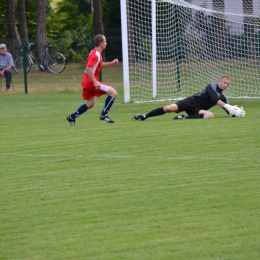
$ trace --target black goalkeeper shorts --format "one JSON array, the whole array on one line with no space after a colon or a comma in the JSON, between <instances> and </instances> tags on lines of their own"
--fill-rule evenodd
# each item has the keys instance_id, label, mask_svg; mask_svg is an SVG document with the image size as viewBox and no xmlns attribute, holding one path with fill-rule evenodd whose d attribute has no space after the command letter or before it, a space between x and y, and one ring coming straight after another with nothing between
<instances>
[{"instance_id":1,"label":"black goalkeeper shorts","mask_svg":"<svg viewBox=\"0 0 260 260\"><path fill-rule=\"evenodd\" d=\"M200 110L203 110L195 99L194 97L189 97L187 98L186 98L175 103L178 107L178 113L184 111L189 115L194 115L198 114Z\"/></svg>"}]
</instances>

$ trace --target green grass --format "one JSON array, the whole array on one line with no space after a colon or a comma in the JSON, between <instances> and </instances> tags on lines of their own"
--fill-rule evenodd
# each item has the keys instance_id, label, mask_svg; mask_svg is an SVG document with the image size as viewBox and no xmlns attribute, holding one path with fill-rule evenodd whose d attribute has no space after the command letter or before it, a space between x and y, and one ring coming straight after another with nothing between
<instances>
[{"instance_id":1,"label":"green grass","mask_svg":"<svg viewBox=\"0 0 260 260\"><path fill-rule=\"evenodd\" d=\"M40 71L35 63L31 71L27 75L27 85L28 93L43 92L47 93L61 91L61 92L68 91L77 91L81 90L81 83L85 68L85 64L78 64L68 63L65 69L62 73L58 74L53 74L47 71ZM122 62L116 66L109 68L107 68L102 71L103 81L107 81L114 87L122 87ZM25 93L24 74L18 74L14 72L13 75L13 81L14 85L15 93ZM3 90L5 87L5 83L3 80Z\"/></svg>"},{"instance_id":2,"label":"green grass","mask_svg":"<svg viewBox=\"0 0 260 260\"><path fill-rule=\"evenodd\" d=\"M169 103L123 104L123 88L118 88L119 95L109 115L117 121L114 125L99 121L98 117L104 102L104 97L99 98L95 107L77 120L76 126L69 126L65 120L66 116L82 104L80 91L70 91L28 94L18 93L4 93L0 95L1 122L0 175L0 259L107 259L233 259L260 259L259 196L259 173L260 163L259 154L260 100L231 100L231 104L243 105L247 113L245 118L230 118L219 108L212 108L216 119L208 120L172 120L173 114L151 118L144 122L131 120L133 114L146 112Z\"/></svg>"}]
</instances>

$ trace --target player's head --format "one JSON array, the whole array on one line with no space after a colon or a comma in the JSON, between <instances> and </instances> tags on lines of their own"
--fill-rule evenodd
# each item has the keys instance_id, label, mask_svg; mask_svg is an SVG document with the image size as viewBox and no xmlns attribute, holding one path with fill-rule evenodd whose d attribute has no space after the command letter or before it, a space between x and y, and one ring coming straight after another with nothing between
<instances>
[{"instance_id":1,"label":"player's head","mask_svg":"<svg viewBox=\"0 0 260 260\"><path fill-rule=\"evenodd\" d=\"M220 79L219 78L218 86L221 90L225 90L229 85L231 81L231 77L228 75L222 75Z\"/></svg>"},{"instance_id":2,"label":"player's head","mask_svg":"<svg viewBox=\"0 0 260 260\"><path fill-rule=\"evenodd\" d=\"M105 36L101 34L99 34L95 36L94 39L94 47L101 47L102 51L103 50L105 49L107 44Z\"/></svg>"}]
</instances>

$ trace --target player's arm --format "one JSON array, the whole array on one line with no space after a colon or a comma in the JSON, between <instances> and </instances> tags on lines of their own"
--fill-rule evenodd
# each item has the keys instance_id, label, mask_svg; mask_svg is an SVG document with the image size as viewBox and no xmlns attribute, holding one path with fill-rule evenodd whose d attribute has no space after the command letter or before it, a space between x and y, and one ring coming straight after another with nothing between
<instances>
[{"instance_id":1,"label":"player's arm","mask_svg":"<svg viewBox=\"0 0 260 260\"><path fill-rule=\"evenodd\" d=\"M236 116L237 117L243 117L245 116L245 112L242 106L241 108L237 107L237 105L233 106L226 103L220 100L217 103L217 105L221 106L227 113L228 114L232 117Z\"/></svg>"},{"instance_id":2,"label":"player's arm","mask_svg":"<svg viewBox=\"0 0 260 260\"><path fill-rule=\"evenodd\" d=\"M220 100L218 100L217 105L224 109L229 116L230 114L230 112L229 111L231 108L232 107L228 104ZM229 110L228 109L226 108L229 108Z\"/></svg>"},{"instance_id":3,"label":"player's arm","mask_svg":"<svg viewBox=\"0 0 260 260\"><path fill-rule=\"evenodd\" d=\"M220 99L220 96L218 92L217 94L217 85L214 83L210 83L205 89L205 90L210 97L211 101L215 106Z\"/></svg>"},{"instance_id":4,"label":"player's arm","mask_svg":"<svg viewBox=\"0 0 260 260\"><path fill-rule=\"evenodd\" d=\"M96 80L95 76L94 75L92 67L88 67L88 65L85 70L85 71L88 76L92 81L95 87L98 88L100 86L100 82Z\"/></svg>"},{"instance_id":5,"label":"player's arm","mask_svg":"<svg viewBox=\"0 0 260 260\"><path fill-rule=\"evenodd\" d=\"M231 115L232 107L232 106L227 103L223 102L222 100L218 100L217 105L221 107L226 111L228 115Z\"/></svg>"},{"instance_id":6,"label":"player's arm","mask_svg":"<svg viewBox=\"0 0 260 260\"><path fill-rule=\"evenodd\" d=\"M217 105L221 106L219 107L224 107L227 103L224 102L220 100L217 101Z\"/></svg>"},{"instance_id":7,"label":"player's arm","mask_svg":"<svg viewBox=\"0 0 260 260\"><path fill-rule=\"evenodd\" d=\"M119 60L117 59L112 60L114 61L108 62L102 62L101 68L102 66L102 68L107 67L113 66L119 63Z\"/></svg>"}]
</instances>

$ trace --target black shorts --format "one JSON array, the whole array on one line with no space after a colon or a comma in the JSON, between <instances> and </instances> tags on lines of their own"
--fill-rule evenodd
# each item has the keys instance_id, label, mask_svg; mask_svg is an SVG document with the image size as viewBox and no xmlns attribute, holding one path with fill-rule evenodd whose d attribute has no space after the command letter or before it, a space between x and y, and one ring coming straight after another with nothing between
<instances>
[{"instance_id":1,"label":"black shorts","mask_svg":"<svg viewBox=\"0 0 260 260\"><path fill-rule=\"evenodd\" d=\"M184 111L189 115L194 115L198 114L200 110L203 110L195 99L194 97L190 97L186 98L175 103L178 107L178 112L180 112Z\"/></svg>"}]
</instances>

